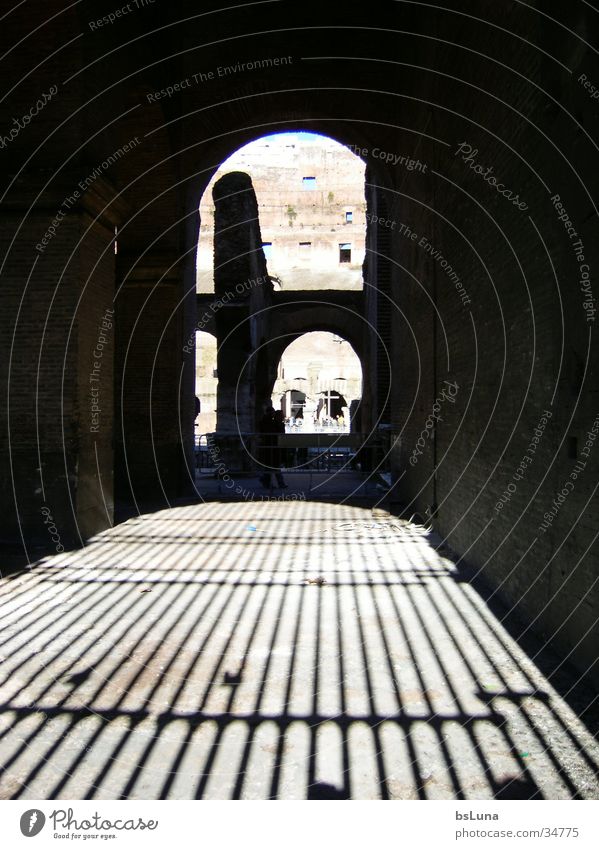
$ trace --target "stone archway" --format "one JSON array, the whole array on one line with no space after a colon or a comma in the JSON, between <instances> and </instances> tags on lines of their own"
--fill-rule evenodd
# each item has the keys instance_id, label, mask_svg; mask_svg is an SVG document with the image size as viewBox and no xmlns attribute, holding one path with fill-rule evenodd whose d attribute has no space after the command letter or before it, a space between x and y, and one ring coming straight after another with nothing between
<instances>
[{"instance_id":1,"label":"stone archway","mask_svg":"<svg viewBox=\"0 0 599 849\"><path fill-rule=\"evenodd\" d=\"M299 418L299 422L289 422L290 427L299 428L305 433L315 432L323 427L349 428L349 412L351 403L361 403L363 388L363 366L359 356L346 338L328 331L312 330L299 336L286 346L277 365L277 376L272 393L272 402L275 409L280 405L286 419Z\"/></svg>"},{"instance_id":2,"label":"stone archway","mask_svg":"<svg viewBox=\"0 0 599 849\"><path fill-rule=\"evenodd\" d=\"M231 170L215 181L212 188L214 224L214 296L204 291L197 295L197 307L202 327L214 333L218 340L218 406L217 431L224 433L248 432L257 428L263 406L269 401L276 375L276 367L284 348L296 338L312 330L329 331L347 339L360 358L364 375L371 371L375 346L371 324L366 320L373 287L296 289L275 292L263 248L259 206L250 174ZM372 394L367 390L364 404L365 420L371 421ZM324 285L334 285L330 271L323 277ZM333 242L347 237L335 234ZM323 142L331 142L330 136L324 136ZM344 157L360 158L346 152Z\"/></svg>"},{"instance_id":3,"label":"stone archway","mask_svg":"<svg viewBox=\"0 0 599 849\"><path fill-rule=\"evenodd\" d=\"M269 339L265 340L257 355L258 359L256 390L258 404L270 400L276 379L278 366L285 349L292 343L307 333L318 331L330 332L349 342L360 361L363 375L367 375L370 367L369 354L370 349L367 325L361 313L362 293L328 292L297 293L297 298L276 293L269 318ZM369 428L372 412L372 397L367 381L363 381L362 404L365 428Z\"/></svg>"}]
</instances>

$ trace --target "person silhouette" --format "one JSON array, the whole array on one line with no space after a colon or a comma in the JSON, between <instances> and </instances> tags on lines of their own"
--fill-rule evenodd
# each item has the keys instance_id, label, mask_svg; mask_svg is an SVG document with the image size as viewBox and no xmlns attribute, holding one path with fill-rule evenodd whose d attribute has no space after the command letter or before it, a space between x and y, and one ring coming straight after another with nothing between
<instances>
[{"instance_id":1,"label":"person silhouette","mask_svg":"<svg viewBox=\"0 0 599 849\"><path fill-rule=\"evenodd\" d=\"M259 460L259 465L262 467L263 471L259 479L263 486L269 489L271 486L271 471L273 455L273 449L276 442L276 437L274 429L274 409L271 404L265 407L264 412L258 424L258 430L260 435Z\"/></svg>"},{"instance_id":2,"label":"person silhouette","mask_svg":"<svg viewBox=\"0 0 599 849\"><path fill-rule=\"evenodd\" d=\"M283 447L280 443L279 436L285 434L285 424L282 410L275 410L273 417L274 432L276 435L276 442L273 448L273 464L276 468L275 474L279 488L284 489L287 485L283 477L281 469L284 451Z\"/></svg>"},{"instance_id":3,"label":"person silhouette","mask_svg":"<svg viewBox=\"0 0 599 849\"><path fill-rule=\"evenodd\" d=\"M261 464L264 470L259 479L265 488L271 489L274 474L278 487L282 489L287 488L281 470L282 449L279 445L279 435L286 433L283 414L281 410L276 411L270 404L266 409L259 423L259 431L261 435Z\"/></svg>"}]
</instances>

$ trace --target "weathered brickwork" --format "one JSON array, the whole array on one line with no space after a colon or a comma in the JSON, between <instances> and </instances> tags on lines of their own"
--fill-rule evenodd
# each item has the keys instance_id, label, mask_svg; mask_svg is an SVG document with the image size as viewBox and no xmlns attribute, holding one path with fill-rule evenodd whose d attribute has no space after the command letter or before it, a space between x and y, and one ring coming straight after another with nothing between
<instances>
[{"instance_id":1,"label":"weathered brickwork","mask_svg":"<svg viewBox=\"0 0 599 849\"><path fill-rule=\"evenodd\" d=\"M243 144L269 132L300 129L324 133L359 152L366 165L366 251L363 290L315 297L309 306L278 292L270 293L279 318L255 324L243 340L250 352L269 342L255 364L253 399L269 398L280 352L269 331L343 330L363 361L365 421L392 425L395 492L402 510L432 521L451 546L528 625L594 680L599 607L596 545L599 448L589 437L599 412L595 317L599 119L590 83L599 84L596 53L599 19L593 10L552 1L534 4L452 0L434 12L420 4L381 4L373 31L372 9L343 5L343 35L332 39L340 4L270 4L205 16L197 26L175 24L178 17L197 14L197 3L161 4L95 31L88 24L105 13L96 2L68 8L31 37L29 32L47 19L47 4L33 0L3 19L0 45L5 51L24 39L7 64L0 124L2 173L0 367L6 402L0 409L2 539L33 552L45 533L39 508L48 505L65 546L77 543L112 523L115 506L143 509L146 502L169 504L189 488L194 408L194 350L186 342L197 330L196 267L200 198L221 163ZM259 250L253 267L233 256L234 278L217 280L217 294L241 277L265 270ZM10 139L13 118L24 115L54 85L57 93ZM241 228L239 244L258 248L259 229ZM225 63L242 70L194 78ZM226 335L227 312L222 310L218 335ZM284 64L262 62L277 55L291 57ZM220 354L219 372L232 364Z\"/></svg>"}]
</instances>

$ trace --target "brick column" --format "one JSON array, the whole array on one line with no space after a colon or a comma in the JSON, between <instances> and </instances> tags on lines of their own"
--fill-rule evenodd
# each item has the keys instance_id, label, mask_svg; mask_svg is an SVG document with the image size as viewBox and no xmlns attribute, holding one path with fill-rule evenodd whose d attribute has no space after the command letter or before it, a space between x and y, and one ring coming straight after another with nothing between
<instances>
[{"instance_id":1,"label":"brick column","mask_svg":"<svg viewBox=\"0 0 599 849\"><path fill-rule=\"evenodd\" d=\"M195 309L195 290L184 296L184 275L175 253L146 254L135 261L129 256L119 255L118 268L119 287L116 303L117 330L116 404L116 486L118 499L135 510L157 503L167 503L191 487L190 449L193 439L193 417L187 414L192 408L193 393L186 379L185 366L194 372L194 339L189 337L186 309Z\"/></svg>"},{"instance_id":2,"label":"brick column","mask_svg":"<svg viewBox=\"0 0 599 849\"><path fill-rule=\"evenodd\" d=\"M73 200L74 175L65 175L48 191L38 192L49 176L40 172L25 185L21 184L18 198L6 207L0 231L2 266L0 293L0 364L5 404L1 405L0 434L2 463L0 493L4 540L31 560L42 551L69 548L113 523L112 455L113 423L114 258L114 230L120 211L113 206L105 210L111 196L109 185L100 179L79 198Z\"/></svg>"},{"instance_id":3,"label":"brick column","mask_svg":"<svg viewBox=\"0 0 599 849\"><path fill-rule=\"evenodd\" d=\"M263 358L257 351L268 337L270 296L272 292L262 246L256 198L250 177L243 172L230 172L216 182L213 191L215 206L215 226L214 249L215 315L218 345L217 430L222 433L252 432L261 414L259 401L270 400L257 398L256 369Z\"/></svg>"}]
</instances>

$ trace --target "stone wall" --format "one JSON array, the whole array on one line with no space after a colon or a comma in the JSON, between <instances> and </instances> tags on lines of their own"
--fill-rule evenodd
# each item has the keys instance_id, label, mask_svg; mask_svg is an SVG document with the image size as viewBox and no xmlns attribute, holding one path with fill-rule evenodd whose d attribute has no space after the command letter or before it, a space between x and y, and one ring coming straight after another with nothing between
<instances>
[{"instance_id":1,"label":"stone wall","mask_svg":"<svg viewBox=\"0 0 599 849\"><path fill-rule=\"evenodd\" d=\"M356 155L333 140L304 133L296 134L283 133L258 139L236 152L219 167L204 195L200 209L202 220L198 253L198 291L213 291L212 251L214 206L210 202L210 188L219 177L231 171L243 171L251 177L256 195L269 274L276 278L277 288L299 290L345 288L358 289L362 287L361 268L364 257L365 235L364 165ZM351 244L351 262L340 262L340 244Z\"/></svg>"}]
</instances>

